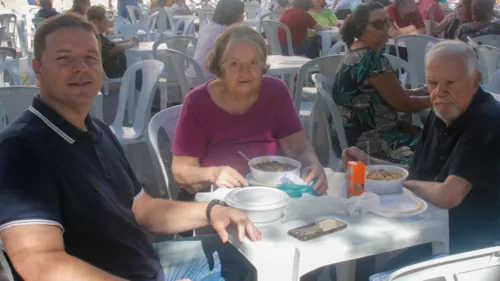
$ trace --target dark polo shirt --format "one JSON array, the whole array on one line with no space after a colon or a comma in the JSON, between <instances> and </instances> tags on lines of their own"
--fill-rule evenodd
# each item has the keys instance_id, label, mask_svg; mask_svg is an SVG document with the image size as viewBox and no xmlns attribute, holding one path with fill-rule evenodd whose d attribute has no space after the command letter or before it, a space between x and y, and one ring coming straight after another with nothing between
<instances>
[{"instance_id":1,"label":"dark polo shirt","mask_svg":"<svg viewBox=\"0 0 500 281\"><path fill-rule=\"evenodd\" d=\"M454 253L493 246L495 241L500 241L500 116L500 104L489 94L480 89L473 98L471 103L464 113L448 127L432 111L426 122L410 168L411 172L410 178L422 181L443 182L448 176L453 175L463 178L472 184L472 189L460 205L450 210L449 214L450 232L450 252Z\"/></svg>"},{"instance_id":2,"label":"dark polo shirt","mask_svg":"<svg viewBox=\"0 0 500 281\"><path fill-rule=\"evenodd\" d=\"M85 120L88 131L84 132L69 123L41 101L38 96L33 99L32 106L0 133L0 206L0 231L11 227L32 224L56 225L64 230L63 236L65 249L67 253L114 275L130 280L150 280L165 281L159 258L146 234L137 223L131 208L134 201L144 193L125 157L122 148L113 134L103 122L89 117Z\"/></svg>"}]
</instances>

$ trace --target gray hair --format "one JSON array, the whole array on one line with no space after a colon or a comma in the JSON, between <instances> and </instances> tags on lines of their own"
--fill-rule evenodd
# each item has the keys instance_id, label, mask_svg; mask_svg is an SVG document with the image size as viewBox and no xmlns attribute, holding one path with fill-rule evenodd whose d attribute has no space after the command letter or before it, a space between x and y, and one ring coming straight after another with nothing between
<instances>
[{"instance_id":1,"label":"gray hair","mask_svg":"<svg viewBox=\"0 0 500 281\"><path fill-rule=\"evenodd\" d=\"M468 44L458 40L446 40L435 45L429 50L426 56L425 61L426 66L430 61L436 57L443 55L454 56L460 57L466 60L467 67L468 73L470 77L474 77L479 69L479 61L476 53L472 46Z\"/></svg>"}]
</instances>

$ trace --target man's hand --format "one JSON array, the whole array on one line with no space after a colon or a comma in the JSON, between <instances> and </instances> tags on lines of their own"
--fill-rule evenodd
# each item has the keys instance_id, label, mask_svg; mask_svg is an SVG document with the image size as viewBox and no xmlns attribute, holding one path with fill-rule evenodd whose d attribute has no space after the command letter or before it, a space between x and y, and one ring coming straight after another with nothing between
<instances>
[{"instance_id":1,"label":"man's hand","mask_svg":"<svg viewBox=\"0 0 500 281\"><path fill-rule=\"evenodd\" d=\"M226 243L228 240L228 234L226 229L230 224L234 224L236 227L239 241L242 242L244 237L246 233L251 241L256 241L261 239L261 235L259 231L253 224L246 216L243 211L237 209L226 207L219 205L217 205L212 208L210 216L211 220L210 222L215 230L219 235L223 243Z\"/></svg>"},{"instance_id":2,"label":"man's hand","mask_svg":"<svg viewBox=\"0 0 500 281\"><path fill-rule=\"evenodd\" d=\"M323 167L319 166L309 166L311 167L306 167L303 171L303 180L308 184L310 184L312 180L316 178L318 180L317 181L313 187L314 191L315 189L319 195L325 194L328 187L327 182L325 171Z\"/></svg>"},{"instance_id":3,"label":"man's hand","mask_svg":"<svg viewBox=\"0 0 500 281\"><path fill-rule=\"evenodd\" d=\"M353 146L346 149L342 152L342 159L345 166L347 167L347 163L350 161L360 161L366 164L369 162L370 157L364 152L358 148Z\"/></svg>"}]
</instances>

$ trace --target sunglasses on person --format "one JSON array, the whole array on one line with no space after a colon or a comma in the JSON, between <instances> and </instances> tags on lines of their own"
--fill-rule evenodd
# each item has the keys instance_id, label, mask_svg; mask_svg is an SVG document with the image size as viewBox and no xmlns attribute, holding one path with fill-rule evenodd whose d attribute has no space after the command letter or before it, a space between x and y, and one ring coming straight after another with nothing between
<instances>
[{"instance_id":1,"label":"sunglasses on person","mask_svg":"<svg viewBox=\"0 0 500 281\"><path fill-rule=\"evenodd\" d=\"M386 17L386 19L379 19L369 22L367 22L367 24L371 24L374 28L378 29L382 29L387 26L389 25L389 21Z\"/></svg>"}]
</instances>

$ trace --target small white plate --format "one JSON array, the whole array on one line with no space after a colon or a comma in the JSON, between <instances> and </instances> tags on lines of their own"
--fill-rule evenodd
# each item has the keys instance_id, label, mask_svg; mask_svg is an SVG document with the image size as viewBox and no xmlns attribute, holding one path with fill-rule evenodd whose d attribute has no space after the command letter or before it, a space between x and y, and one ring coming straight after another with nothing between
<instances>
[{"instance_id":1,"label":"small white plate","mask_svg":"<svg viewBox=\"0 0 500 281\"><path fill-rule=\"evenodd\" d=\"M380 195L380 209L372 211L374 214L385 217L399 218L408 217L414 216L423 213L428 208L427 203L423 200L419 198L411 196L406 196L402 194L394 194L390 195Z\"/></svg>"},{"instance_id":2,"label":"small white plate","mask_svg":"<svg viewBox=\"0 0 500 281\"><path fill-rule=\"evenodd\" d=\"M246 180L248 181L249 185L254 186L260 186L275 187L279 184L278 183L271 185L259 182L253 179L253 178L251 173L248 173L245 177Z\"/></svg>"}]
</instances>

